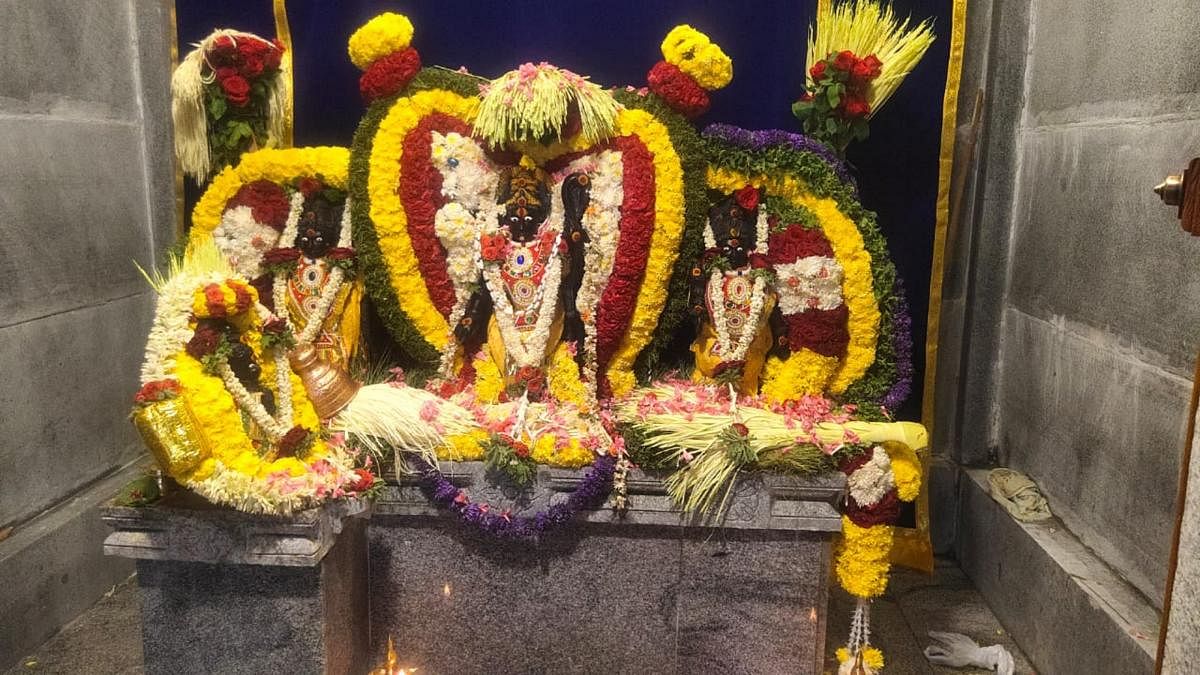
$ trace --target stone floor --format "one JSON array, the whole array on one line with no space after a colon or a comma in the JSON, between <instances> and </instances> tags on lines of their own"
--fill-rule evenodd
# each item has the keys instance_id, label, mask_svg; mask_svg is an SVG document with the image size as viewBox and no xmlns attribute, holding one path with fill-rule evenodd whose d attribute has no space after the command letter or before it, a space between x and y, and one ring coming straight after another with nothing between
<instances>
[{"instance_id":1,"label":"stone floor","mask_svg":"<svg viewBox=\"0 0 1200 675\"><path fill-rule=\"evenodd\" d=\"M965 633L982 645L1002 644L1014 655L1019 675L1034 673L1033 669L968 580L953 562L940 560L934 574L929 576L906 570L896 570L889 592L872 607L872 639L885 652L888 675L980 673L989 671L929 667L921 651L929 641L925 634L931 630ZM129 675L142 673L140 640L139 591L132 579L115 587L91 609L67 626L6 674L48 673L106 675ZM845 630L854 603L849 596L840 592L834 595L830 605L829 650L831 656Z\"/></svg>"}]
</instances>

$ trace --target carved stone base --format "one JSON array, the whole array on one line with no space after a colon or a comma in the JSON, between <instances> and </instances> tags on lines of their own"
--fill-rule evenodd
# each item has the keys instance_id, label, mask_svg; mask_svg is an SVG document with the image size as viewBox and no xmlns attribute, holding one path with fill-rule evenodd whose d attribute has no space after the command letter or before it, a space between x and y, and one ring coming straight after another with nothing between
<instances>
[{"instance_id":1,"label":"carved stone base","mask_svg":"<svg viewBox=\"0 0 1200 675\"><path fill-rule=\"evenodd\" d=\"M631 510L620 519L607 509L589 513L586 520L536 542L500 542L486 538L435 508L413 482L388 487L367 518L349 518L346 505L317 509L286 518L251 516L211 507L180 492L147 509L108 507L103 518L116 529L105 542L106 553L137 558L142 593L146 672L229 672L363 673L382 658L390 635L404 664L425 673L561 673L640 672L820 673L823 655L831 538L841 525L836 505L845 487L840 474L804 480L763 474L739 480L720 528L682 520L657 478L636 472L629 479ZM443 471L478 500L520 512L539 509L567 496L579 482L580 472L542 469L535 485L523 491L490 484L478 463L444 463Z\"/></svg>"},{"instance_id":2,"label":"carved stone base","mask_svg":"<svg viewBox=\"0 0 1200 675\"><path fill-rule=\"evenodd\" d=\"M840 474L806 480L760 475L738 482L722 528L683 522L657 478L636 471L629 480L631 508L622 520L606 509L589 514L588 522L539 542L497 543L438 513L414 484L394 486L377 502L370 530L372 646L380 654L392 635L403 664L428 672L553 673L647 672L822 673L831 536L841 528L836 505L845 484ZM579 481L577 472L542 469L537 484L517 499L517 491L486 484L482 463L446 463L442 471L476 500L519 511L542 508L567 494Z\"/></svg>"}]
</instances>

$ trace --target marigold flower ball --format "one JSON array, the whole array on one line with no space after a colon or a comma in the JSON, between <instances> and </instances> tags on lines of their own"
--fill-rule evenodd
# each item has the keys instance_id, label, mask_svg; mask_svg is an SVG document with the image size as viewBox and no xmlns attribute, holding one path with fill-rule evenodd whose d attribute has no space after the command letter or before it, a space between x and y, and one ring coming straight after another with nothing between
<instances>
[{"instance_id":1,"label":"marigold flower ball","mask_svg":"<svg viewBox=\"0 0 1200 675\"><path fill-rule=\"evenodd\" d=\"M351 35L348 45L348 50L352 63L361 70L366 70L375 60L404 49L410 46L414 31L411 21L404 15L388 12L374 17Z\"/></svg>"},{"instance_id":2,"label":"marigold flower ball","mask_svg":"<svg viewBox=\"0 0 1200 675\"><path fill-rule=\"evenodd\" d=\"M678 67L681 71L690 76L703 88L709 91L719 89L729 84L733 76L732 61L717 44L713 43L708 36L688 25L679 25L672 29L663 40L661 48L665 60Z\"/></svg>"}]
</instances>

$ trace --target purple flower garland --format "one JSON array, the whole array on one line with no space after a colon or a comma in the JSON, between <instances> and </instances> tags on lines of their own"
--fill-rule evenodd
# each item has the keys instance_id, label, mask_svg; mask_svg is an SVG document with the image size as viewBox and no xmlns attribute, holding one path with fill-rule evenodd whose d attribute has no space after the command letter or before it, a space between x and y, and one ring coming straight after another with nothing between
<instances>
[{"instance_id":1,"label":"purple flower garland","mask_svg":"<svg viewBox=\"0 0 1200 675\"><path fill-rule=\"evenodd\" d=\"M890 411L896 410L911 394L914 373L913 358L913 345L911 329L912 321L902 280L897 275L894 287L896 302L892 318L894 346L897 380L879 403Z\"/></svg>"},{"instance_id":2,"label":"purple flower garland","mask_svg":"<svg viewBox=\"0 0 1200 675\"><path fill-rule=\"evenodd\" d=\"M530 516L515 516L493 510L488 504L471 502L465 492L450 482L436 467L426 464L419 468L422 486L434 503L455 513L462 522L478 529L481 533L501 539L530 539L546 534L572 521L579 511L599 509L611 491L616 459L606 455L598 459L588 470L575 491L566 499Z\"/></svg>"},{"instance_id":3,"label":"purple flower garland","mask_svg":"<svg viewBox=\"0 0 1200 675\"><path fill-rule=\"evenodd\" d=\"M750 130L723 123L715 123L707 126L702 132L703 136L723 141L735 145L757 150L776 145L784 145L792 149L815 154L825 161L842 181L856 185L845 164L829 146L803 135L777 129L761 130Z\"/></svg>"}]
</instances>

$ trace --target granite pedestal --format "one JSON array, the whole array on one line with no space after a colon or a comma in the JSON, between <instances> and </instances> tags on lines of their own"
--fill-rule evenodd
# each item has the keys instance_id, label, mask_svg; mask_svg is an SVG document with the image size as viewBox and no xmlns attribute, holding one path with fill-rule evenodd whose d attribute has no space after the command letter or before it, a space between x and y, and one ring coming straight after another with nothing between
<instances>
[{"instance_id":1,"label":"granite pedestal","mask_svg":"<svg viewBox=\"0 0 1200 675\"><path fill-rule=\"evenodd\" d=\"M818 673L822 670L831 538L841 527L836 505L845 488L841 474L804 479L759 474L740 479L719 526L683 520L657 478L636 472L629 479L630 510L620 519L607 509L589 513L582 521L538 541L501 543L478 534L432 506L416 483L391 484L366 517L348 517L343 507L326 507L284 519L247 515L200 505L177 494L147 509L109 507L103 516L115 531L105 542L106 553L136 558L142 594L146 672L220 672L363 673L384 654L389 636L394 639L401 663L427 675L451 673ZM496 484L479 463L443 463L444 473L478 500L519 512L535 511L566 497L579 483L580 473L542 468L535 484L523 490Z\"/></svg>"},{"instance_id":2,"label":"granite pedestal","mask_svg":"<svg viewBox=\"0 0 1200 675\"><path fill-rule=\"evenodd\" d=\"M821 673L830 560L830 537L841 528L836 504L845 486L840 473L807 480L761 474L740 480L720 528L682 520L658 478L635 472L629 479L630 509L623 519L603 509L566 532L535 542L497 544L437 512L415 484L392 486L376 504L369 531L373 651L379 653L393 636L403 663L426 673ZM566 496L579 481L577 472L542 469L536 488L521 493L488 485L480 463L445 464L442 470L473 497L518 510L535 510Z\"/></svg>"},{"instance_id":3,"label":"granite pedestal","mask_svg":"<svg viewBox=\"0 0 1200 675\"><path fill-rule=\"evenodd\" d=\"M214 507L186 493L175 493L149 508L107 507L102 517L115 531L104 541L106 554L135 558L143 602L143 643L145 670L148 674L205 673L364 673L367 669L368 603L367 598L366 517L350 517L359 505L343 505L300 513L288 518L248 515Z\"/></svg>"}]
</instances>

